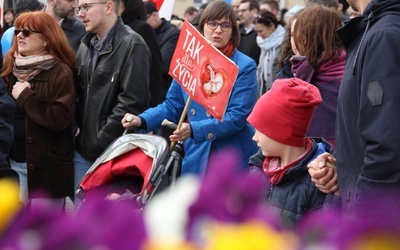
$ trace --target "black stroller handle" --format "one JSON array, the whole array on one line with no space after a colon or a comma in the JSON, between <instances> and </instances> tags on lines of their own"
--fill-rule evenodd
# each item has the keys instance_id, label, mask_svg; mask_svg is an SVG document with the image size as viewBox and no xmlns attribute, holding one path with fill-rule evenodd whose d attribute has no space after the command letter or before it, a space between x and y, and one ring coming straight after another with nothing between
<instances>
[{"instance_id":1,"label":"black stroller handle","mask_svg":"<svg viewBox=\"0 0 400 250\"><path fill-rule=\"evenodd\" d=\"M150 200L151 200L154 194L155 194L163 179L169 172L169 178L170 186L175 186L177 179L180 174L181 168L181 164L183 156L183 146L182 142L176 143L166 164L161 166L150 179L142 194L141 198L142 200L142 204L146 204Z\"/></svg>"}]
</instances>

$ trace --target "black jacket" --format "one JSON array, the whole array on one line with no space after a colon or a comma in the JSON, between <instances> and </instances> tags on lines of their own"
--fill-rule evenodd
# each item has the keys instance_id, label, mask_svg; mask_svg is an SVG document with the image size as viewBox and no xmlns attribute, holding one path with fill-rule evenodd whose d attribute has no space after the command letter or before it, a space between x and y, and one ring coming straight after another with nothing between
<instances>
[{"instance_id":1,"label":"black jacket","mask_svg":"<svg viewBox=\"0 0 400 250\"><path fill-rule=\"evenodd\" d=\"M2 78L0 78L0 179L5 178L11 178L19 181L19 175L13 170L9 167L8 159L7 159L13 140L13 118L14 114L15 104L14 100L10 97L6 90L5 84Z\"/></svg>"},{"instance_id":2,"label":"black jacket","mask_svg":"<svg viewBox=\"0 0 400 250\"><path fill-rule=\"evenodd\" d=\"M254 29L250 31L250 32L246 34L245 28L242 26L240 26L240 42L238 48L239 51L252 58L256 63L258 66L261 51L260 47L258 45L256 40L257 34Z\"/></svg>"},{"instance_id":3,"label":"black jacket","mask_svg":"<svg viewBox=\"0 0 400 250\"><path fill-rule=\"evenodd\" d=\"M61 27L63 30L69 42L69 43L73 50L75 54L76 54L79 48L81 41L82 37L86 34L86 30L85 27L81 21L76 18L72 18L72 19L65 18L62 22Z\"/></svg>"},{"instance_id":4,"label":"black jacket","mask_svg":"<svg viewBox=\"0 0 400 250\"><path fill-rule=\"evenodd\" d=\"M89 33L84 37L77 54L76 59L76 74L77 96L76 119L80 132L78 136L76 146L79 153L88 160L95 160L112 141L124 132L121 121L125 113L129 112L136 115L141 113L149 107L150 100L149 83L150 52L143 38L123 23L119 18L114 27L105 39L105 45L101 51L95 63L95 67L90 79L89 77L90 71L89 67L91 58L90 47L90 40L93 38L94 34Z\"/></svg>"},{"instance_id":5,"label":"black jacket","mask_svg":"<svg viewBox=\"0 0 400 250\"><path fill-rule=\"evenodd\" d=\"M8 164L6 162L13 140L13 121L15 105L14 101L8 94L6 90L5 84L2 78L0 78L0 167Z\"/></svg>"},{"instance_id":6,"label":"black jacket","mask_svg":"<svg viewBox=\"0 0 400 250\"><path fill-rule=\"evenodd\" d=\"M164 100L173 78L168 74L171 61L173 54L175 50L178 39L179 38L180 30L173 25L169 22L162 18L162 23L156 30L158 43L160 47L161 51L162 59L162 79L163 83L162 100Z\"/></svg>"},{"instance_id":7,"label":"black jacket","mask_svg":"<svg viewBox=\"0 0 400 250\"><path fill-rule=\"evenodd\" d=\"M150 74L149 82L150 92L151 96L150 107L154 107L158 105L158 104L162 102L162 88L163 90L162 81L162 76L161 71L162 63L161 56L160 47L157 41L157 37L155 31L150 25L145 22L138 19L131 19L125 24L127 25L140 35L141 35L149 48L151 53Z\"/></svg>"},{"instance_id":8,"label":"black jacket","mask_svg":"<svg viewBox=\"0 0 400 250\"><path fill-rule=\"evenodd\" d=\"M400 119L398 115L400 108L400 51L399 47L400 35L400 0L383 0L376 4L374 0L368 4L362 16L352 19L342 28L338 32L346 48L347 56L346 66L338 97L338 104L336 122L337 164L338 184L344 208L356 208L367 205L362 204L365 200L368 206L372 205L371 201L379 197L379 190L388 193L388 189L394 189L397 195L400 188Z\"/></svg>"},{"instance_id":9,"label":"black jacket","mask_svg":"<svg viewBox=\"0 0 400 250\"><path fill-rule=\"evenodd\" d=\"M318 190L312 181L308 171L307 164L323 152L333 152L330 144L325 140L317 138L312 138L312 149L299 163L288 170L285 174L281 182L275 185L269 186L266 181L265 200L269 206L275 210L280 216L284 225L290 227L294 226L304 214L310 213L323 207L326 195ZM253 167L252 170L260 172L264 179L268 179L263 170L263 163L265 158L260 151L251 157L249 163Z\"/></svg>"}]
</instances>

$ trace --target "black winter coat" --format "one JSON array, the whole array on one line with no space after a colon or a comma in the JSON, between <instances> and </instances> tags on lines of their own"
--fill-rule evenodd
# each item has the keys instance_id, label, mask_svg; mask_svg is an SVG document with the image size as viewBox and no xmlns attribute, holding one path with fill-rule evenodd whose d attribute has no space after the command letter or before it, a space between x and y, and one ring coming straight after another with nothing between
<instances>
[{"instance_id":1,"label":"black winter coat","mask_svg":"<svg viewBox=\"0 0 400 250\"><path fill-rule=\"evenodd\" d=\"M162 75L161 71L162 67L162 63L160 47L157 41L157 36L154 29L150 25L145 22L138 19L130 19L126 24L133 30L142 36L148 47L150 51L151 55L149 82L150 93L151 95L150 107L155 107L163 101L162 96L163 85L162 80Z\"/></svg>"},{"instance_id":2,"label":"black winter coat","mask_svg":"<svg viewBox=\"0 0 400 250\"><path fill-rule=\"evenodd\" d=\"M398 195L400 188L400 119L398 114L400 109L400 49L399 45L400 37L400 0L387 0L378 2L374 0L369 3L362 16L352 19L342 28L338 32L346 48L347 56L346 66L338 97L338 104L336 120L337 163L338 183L344 209L354 209L358 212L358 208L373 205L370 200L375 200L380 196L378 191L383 191L387 195L390 188Z\"/></svg>"},{"instance_id":3,"label":"black winter coat","mask_svg":"<svg viewBox=\"0 0 400 250\"><path fill-rule=\"evenodd\" d=\"M246 32L243 26L241 26L239 32L240 30L240 42L238 48L239 51L252 58L256 63L258 66L261 50L261 49L258 45L256 40L257 34L254 29L250 31L250 32L246 34Z\"/></svg>"},{"instance_id":4,"label":"black winter coat","mask_svg":"<svg viewBox=\"0 0 400 250\"><path fill-rule=\"evenodd\" d=\"M169 22L162 18L162 24L156 29L157 37L158 42L160 47L162 59L162 79L163 83L162 100L165 100L166 94L170 86L173 79L169 74L169 69L173 54L175 50L178 39L181 31Z\"/></svg>"},{"instance_id":5,"label":"black winter coat","mask_svg":"<svg viewBox=\"0 0 400 250\"><path fill-rule=\"evenodd\" d=\"M9 95L6 90L5 84L2 78L0 78L0 167L8 165L7 160L8 155L13 141L13 120L14 114L15 104L13 100Z\"/></svg>"},{"instance_id":6,"label":"black winter coat","mask_svg":"<svg viewBox=\"0 0 400 250\"><path fill-rule=\"evenodd\" d=\"M75 54L76 54L79 48L81 41L81 40L86 33L86 31L85 27L82 22L76 18L72 18L72 19L65 18L61 25L61 27L63 30L67 38L69 43Z\"/></svg>"}]
</instances>

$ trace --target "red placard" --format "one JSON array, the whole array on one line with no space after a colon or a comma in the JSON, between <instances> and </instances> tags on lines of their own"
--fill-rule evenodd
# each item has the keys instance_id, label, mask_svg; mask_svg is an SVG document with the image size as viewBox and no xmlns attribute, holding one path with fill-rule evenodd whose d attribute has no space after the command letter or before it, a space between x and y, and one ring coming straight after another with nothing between
<instances>
[{"instance_id":1,"label":"red placard","mask_svg":"<svg viewBox=\"0 0 400 250\"><path fill-rule=\"evenodd\" d=\"M205 108L212 116L220 121L223 119L232 89L238 74L238 66L207 41L189 22L185 21L182 27L177 45L169 69L169 73L182 87L190 97Z\"/></svg>"}]
</instances>

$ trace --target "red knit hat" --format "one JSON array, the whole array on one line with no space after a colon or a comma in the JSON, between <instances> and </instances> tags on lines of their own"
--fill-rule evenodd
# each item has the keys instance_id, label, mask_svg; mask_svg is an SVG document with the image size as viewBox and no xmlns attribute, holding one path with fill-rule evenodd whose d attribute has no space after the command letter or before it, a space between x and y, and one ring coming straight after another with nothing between
<instances>
[{"instance_id":1,"label":"red knit hat","mask_svg":"<svg viewBox=\"0 0 400 250\"><path fill-rule=\"evenodd\" d=\"M305 136L314 113L317 107L322 101L318 88L298 78L288 78L286 79L277 79L273 84L271 89L262 96L257 102L247 120L254 128L275 141L288 145L295 146L304 146L305 142Z\"/></svg>"}]
</instances>

